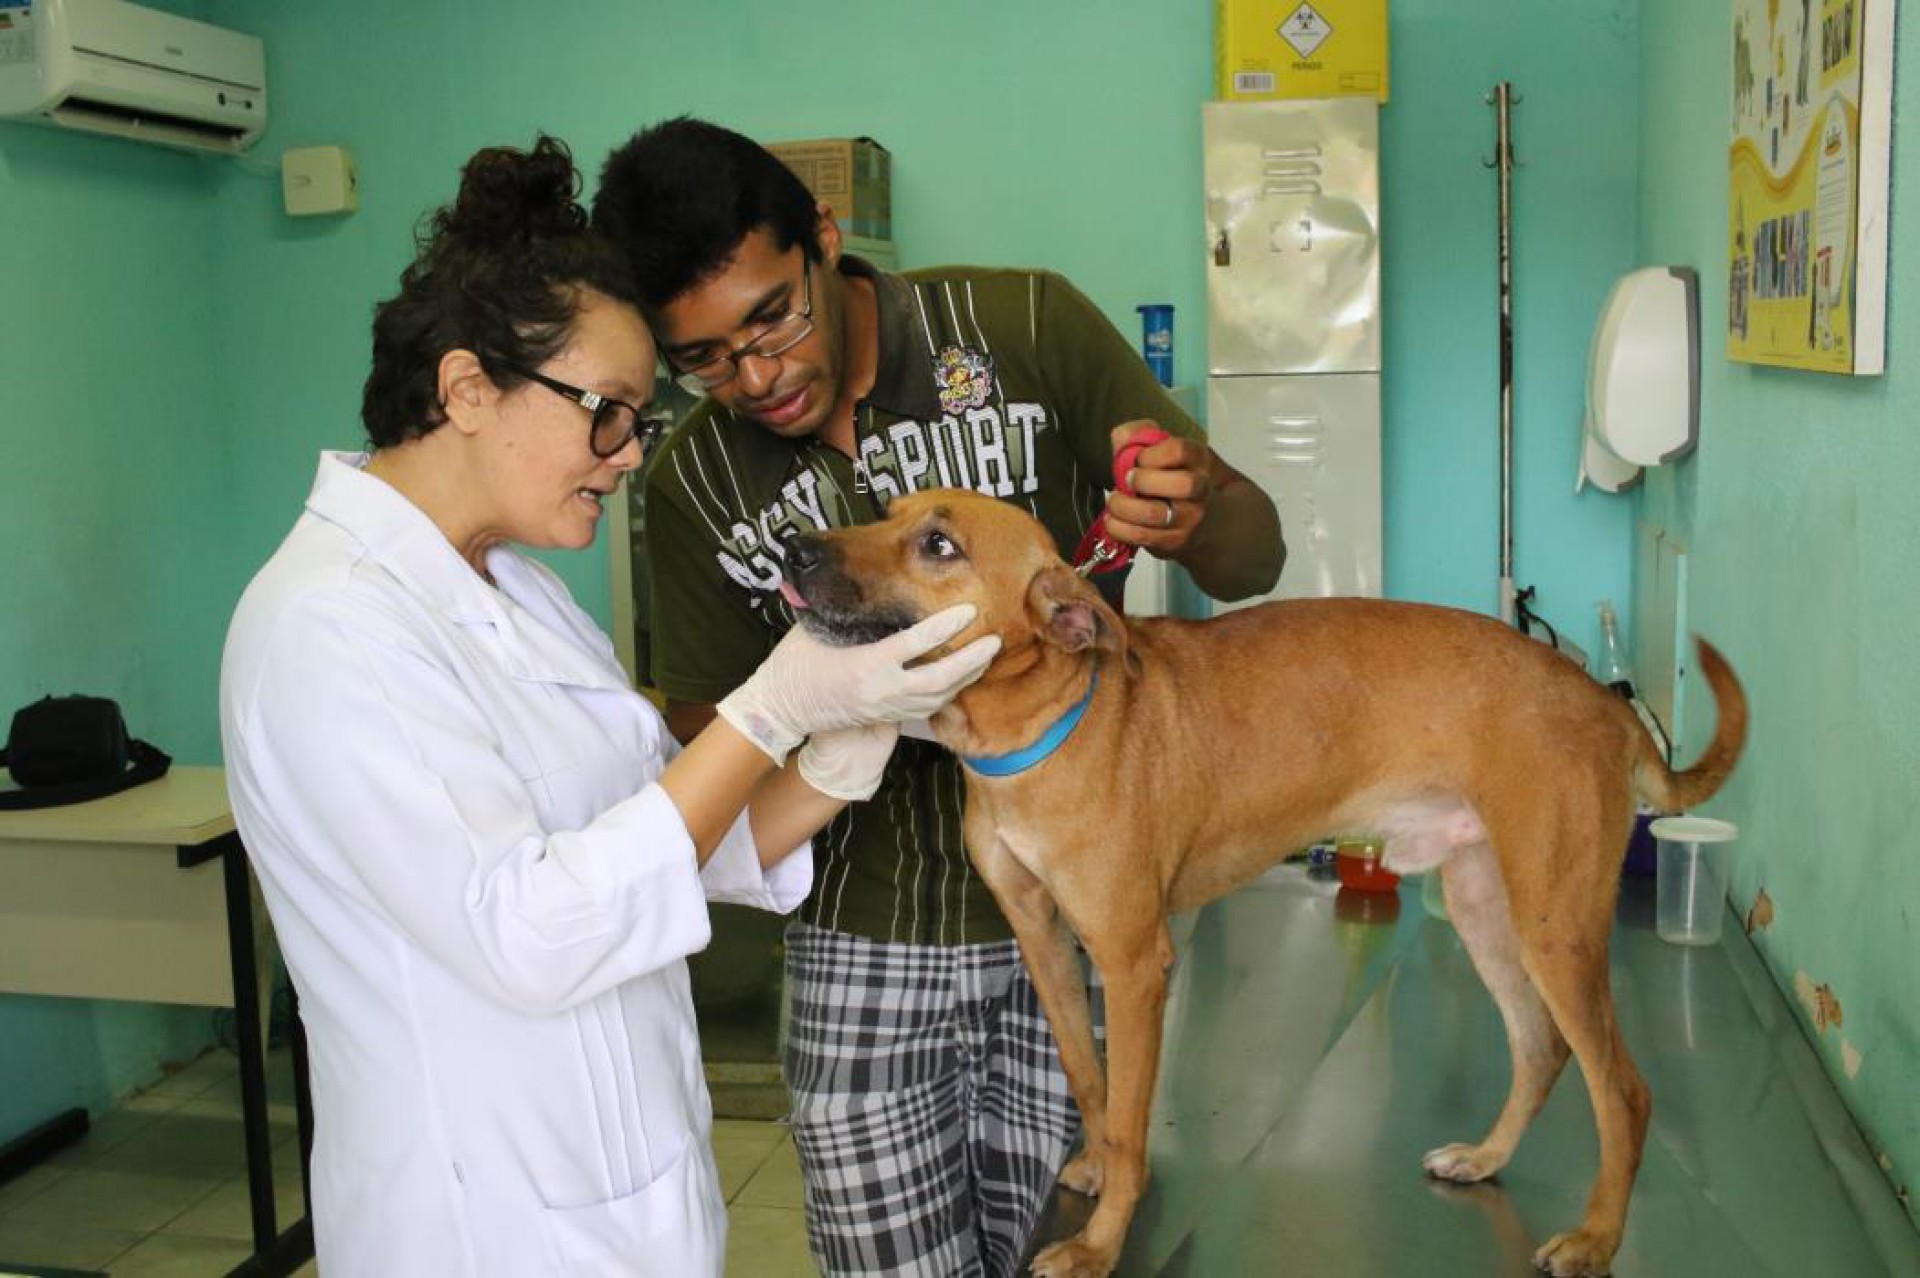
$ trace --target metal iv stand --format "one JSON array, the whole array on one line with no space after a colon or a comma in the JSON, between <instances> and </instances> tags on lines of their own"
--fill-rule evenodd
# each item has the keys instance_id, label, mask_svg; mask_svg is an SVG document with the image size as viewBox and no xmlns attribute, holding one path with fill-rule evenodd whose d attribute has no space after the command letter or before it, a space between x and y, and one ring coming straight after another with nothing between
<instances>
[{"instance_id":1,"label":"metal iv stand","mask_svg":"<svg viewBox=\"0 0 1920 1278\"><path fill-rule=\"evenodd\" d=\"M1501 621L1509 625L1518 625L1518 608L1513 566L1513 351L1511 219L1512 172L1515 166L1511 143L1510 110L1519 100L1508 81L1498 82L1486 99L1495 108L1497 124L1495 155L1483 162L1498 173L1499 331L1500 359L1500 559L1499 605Z\"/></svg>"}]
</instances>

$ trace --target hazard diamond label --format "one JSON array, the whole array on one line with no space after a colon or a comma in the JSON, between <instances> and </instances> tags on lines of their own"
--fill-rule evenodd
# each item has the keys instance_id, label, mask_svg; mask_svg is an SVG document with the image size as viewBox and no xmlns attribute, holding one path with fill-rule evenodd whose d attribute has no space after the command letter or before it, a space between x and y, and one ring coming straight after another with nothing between
<instances>
[{"instance_id":1,"label":"hazard diamond label","mask_svg":"<svg viewBox=\"0 0 1920 1278\"><path fill-rule=\"evenodd\" d=\"M1333 32L1332 26L1311 4L1302 3L1275 32L1304 58L1311 56Z\"/></svg>"}]
</instances>

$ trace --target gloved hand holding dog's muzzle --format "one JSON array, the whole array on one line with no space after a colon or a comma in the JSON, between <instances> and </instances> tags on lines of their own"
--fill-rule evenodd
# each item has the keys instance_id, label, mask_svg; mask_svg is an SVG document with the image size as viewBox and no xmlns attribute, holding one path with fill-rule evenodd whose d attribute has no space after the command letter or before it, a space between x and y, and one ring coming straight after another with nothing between
<instances>
[{"instance_id":1,"label":"gloved hand holding dog's muzzle","mask_svg":"<svg viewBox=\"0 0 1920 1278\"><path fill-rule=\"evenodd\" d=\"M963 603L936 613L905 630L866 646L836 647L816 639L801 625L790 630L751 678L718 704L718 713L778 764L804 739L812 734L873 723L925 718L939 709L981 675L1001 646L998 636L985 636L935 661L909 668L908 663L938 648L973 621L976 609Z\"/></svg>"},{"instance_id":2,"label":"gloved hand holding dog's muzzle","mask_svg":"<svg viewBox=\"0 0 1920 1278\"><path fill-rule=\"evenodd\" d=\"M815 733L808 738L797 755L800 776L820 794L850 802L867 801L877 792L900 734L898 724L880 723L860 727Z\"/></svg>"}]
</instances>

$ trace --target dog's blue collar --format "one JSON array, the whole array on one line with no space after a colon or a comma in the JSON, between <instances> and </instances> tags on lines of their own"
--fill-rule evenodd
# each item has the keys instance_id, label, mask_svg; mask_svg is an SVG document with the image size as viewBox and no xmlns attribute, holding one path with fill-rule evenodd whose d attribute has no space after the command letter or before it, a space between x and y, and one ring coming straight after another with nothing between
<instances>
[{"instance_id":1,"label":"dog's blue collar","mask_svg":"<svg viewBox=\"0 0 1920 1278\"><path fill-rule=\"evenodd\" d=\"M962 764L970 770L982 776L999 777L1014 775L1029 769L1046 759L1062 745L1081 720L1092 700L1098 684L1099 672L1096 667L1084 697L1053 723L1039 739L1025 748L996 756L960 756Z\"/></svg>"}]
</instances>

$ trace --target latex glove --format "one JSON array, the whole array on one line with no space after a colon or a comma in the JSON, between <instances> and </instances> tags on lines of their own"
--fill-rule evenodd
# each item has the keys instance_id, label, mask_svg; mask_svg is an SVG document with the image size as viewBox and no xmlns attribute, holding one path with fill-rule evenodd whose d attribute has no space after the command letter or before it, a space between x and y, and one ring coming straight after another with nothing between
<instances>
[{"instance_id":1,"label":"latex glove","mask_svg":"<svg viewBox=\"0 0 1920 1278\"><path fill-rule=\"evenodd\" d=\"M717 712L778 764L797 744L814 733L869 724L929 717L980 676L1001 645L998 636L985 636L936 661L909 669L906 664L944 644L972 622L976 609L964 603L936 613L904 631L868 645L839 647L820 642L799 625L790 630L752 677L718 704Z\"/></svg>"},{"instance_id":2,"label":"latex glove","mask_svg":"<svg viewBox=\"0 0 1920 1278\"><path fill-rule=\"evenodd\" d=\"M798 759L798 769L803 779L814 789L825 795L851 802L868 800L876 792L900 734L900 728L891 722L813 734L801 748Z\"/></svg>"}]
</instances>

